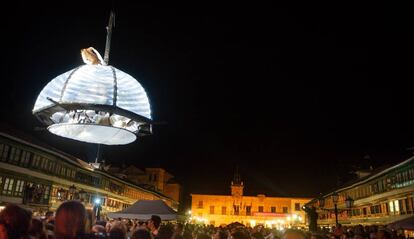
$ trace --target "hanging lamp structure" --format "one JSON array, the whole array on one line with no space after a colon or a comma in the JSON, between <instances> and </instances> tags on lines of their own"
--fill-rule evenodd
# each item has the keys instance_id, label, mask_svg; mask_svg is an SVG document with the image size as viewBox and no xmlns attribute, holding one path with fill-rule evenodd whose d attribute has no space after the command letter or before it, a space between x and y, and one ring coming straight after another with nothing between
<instances>
[{"instance_id":1,"label":"hanging lamp structure","mask_svg":"<svg viewBox=\"0 0 414 239\"><path fill-rule=\"evenodd\" d=\"M130 143L136 140L137 136L151 135L151 113L149 100L144 89L138 81L128 74L108 64L109 43L113 19L111 12L110 22L107 28L108 32L105 56L105 62L94 48L82 49L82 57L85 64L68 71L52 79L43 89L38 96L32 111L39 121L48 126L47 129L52 133L64 137L85 142L109 145L121 145ZM86 53L90 53L93 57L97 57L95 61L90 61Z\"/></svg>"}]
</instances>

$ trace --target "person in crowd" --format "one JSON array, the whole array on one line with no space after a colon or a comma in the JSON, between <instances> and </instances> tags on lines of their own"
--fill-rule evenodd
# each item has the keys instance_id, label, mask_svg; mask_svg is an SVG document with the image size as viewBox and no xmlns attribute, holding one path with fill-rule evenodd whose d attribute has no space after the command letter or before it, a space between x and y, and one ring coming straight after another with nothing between
<instances>
[{"instance_id":1,"label":"person in crowd","mask_svg":"<svg viewBox=\"0 0 414 239\"><path fill-rule=\"evenodd\" d=\"M52 211L48 211L45 213L44 222L45 224L49 223L54 224L54 212Z\"/></svg>"},{"instance_id":2,"label":"person in crowd","mask_svg":"<svg viewBox=\"0 0 414 239\"><path fill-rule=\"evenodd\" d=\"M115 220L111 225L111 229L110 229L108 234L109 238L114 239L125 239L127 236L127 227L124 223L124 222L120 220Z\"/></svg>"},{"instance_id":3,"label":"person in crowd","mask_svg":"<svg viewBox=\"0 0 414 239\"><path fill-rule=\"evenodd\" d=\"M211 238L208 234L204 233L199 233L196 237L195 239L211 239Z\"/></svg>"},{"instance_id":4,"label":"person in crowd","mask_svg":"<svg viewBox=\"0 0 414 239\"><path fill-rule=\"evenodd\" d=\"M29 211L20 207L20 206L13 204L7 204L5 208L0 212L0 217L1 231L2 235L0 237L7 239L25 239L29 238L29 229L31 222L32 217L32 213Z\"/></svg>"},{"instance_id":5,"label":"person in crowd","mask_svg":"<svg viewBox=\"0 0 414 239\"><path fill-rule=\"evenodd\" d=\"M111 228L108 234L108 238L111 239L125 239L127 238L126 234L126 230L125 232L121 227L115 226Z\"/></svg>"},{"instance_id":6,"label":"person in crowd","mask_svg":"<svg viewBox=\"0 0 414 239\"><path fill-rule=\"evenodd\" d=\"M148 220L147 225L147 226L151 233L154 238L157 237L159 228L161 223L161 218L157 215L152 215L150 219Z\"/></svg>"},{"instance_id":7,"label":"person in crowd","mask_svg":"<svg viewBox=\"0 0 414 239\"><path fill-rule=\"evenodd\" d=\"M312 233L310 237L310 239L328 239L328 237L326 235L318 233Z\"/></svg>"},{"instance_id":8,"label":"person in crowd","mask_svg":"<svg viewBox=\"0 0 414 239\"><path fill-rule=\"evenodd\" d=\"M29 228L29 234L32 238L41 239L46 239L48 238L45 226L42 220L41 220L37 218L32 218L31 224Z\"/></svg>"},{"instance_id":9,"label":"person in crowd","mask_svg":"<svg viewBox=\"0 0 414 239\"><path fill-rule=\"evenodd\" d=\"M253 239L265 239L263 235L263 234L258 231L257 231L253 233L252 232L251 237Z\"/></svg>"},{"instance_id":10,"label":"person in crowd","mask_svg":"<svg viewBox=\"0 0 414 239\"><path fill-rule=\"evenodd\" d=\"M236 231L234 231L231 235L233 239L249 239L249 236L245 233L240 230L236 229Z\"/></svg>"},{"instance_id":11,"label":"person in crowd","mask_svg":"<svg viewBox=\"0 0 414 239\"><path fill-rule=\"evenodd\" d=\"M378 230L376 237L378 239L392 239L391 234L391 233L384 229L380 229L382 230Z\"/></svg>"},{"instance_id":12,"label":"person in crowd","mask_svg":"<svg viewBox=\"0 0 414 239\"><path fill-rule=\"evenodd\" d=\"M106 230L104 226L98 224L94 224L96 225L92 226L91 230L91 234L92 233L96 235L97 234L106 235Z\"/></svg>"},{"instance_id":13,"label":"person in crowd","mask_svg":"<svg viewBox=\"0 0 414 239\"><path fill-rule=\"evenodd\" d=\"M184 229L184 225L182 223L179 223L175 224L174 228L174 232L173 239L184 239L183 237Z\"/></svg>"},{"instance_id":14,"label":"person in crowd","mask_svg":"<svg viewBox=\"0 0 414 239\"><path fill-rule=\"evenodd\" d=\"M304 233L304 232L301 231L296 229L288 229L283 233L282 238L283 239L306 239L306 237Z\"/></svg>"},{"instance_id":15,"label":"person in crowd","mask_svg":"<svg viewBox=\"0 0 414 239\"><path fill-rule=\"evenodd\" d=\"M213 239L227 239L228 237L227 231L221 228L219 228L213 236Z\"/></svg>"},{"instance_id":16,"label":"person in crowd","mask_svg":"<svg viewBox=\"0 0 414 239\"><path fill-rule=\"evenodd\" d=\"M163 224L165 225L161 225L157 236L156 238L159 239L173 239L174 233L174 226L171 224Z\"/></svg>"},{"instance_id":17,"label":"person in crowd","mask_svg":"<svg viewBox=\"0 0 414 239\"><path fill-rule=\"evenodd\" d=\"M151 235L149 231L145 229L136 229L138 230L134 231L131 237L131 239L152 239Z\"/></svg>"},{"instance_id":18,"label":"person in crowd","mask_svg":"<svg viewBox=\"0 0 414 239\"><path fill-rule=\"evenodd\" d=\"M81 202L77 201L64 201L58 208L56 212L55 219L55 239L77 239L85 237L85 230L87 218L86 212L85 208Z\"/></svg>"}]
</instances>

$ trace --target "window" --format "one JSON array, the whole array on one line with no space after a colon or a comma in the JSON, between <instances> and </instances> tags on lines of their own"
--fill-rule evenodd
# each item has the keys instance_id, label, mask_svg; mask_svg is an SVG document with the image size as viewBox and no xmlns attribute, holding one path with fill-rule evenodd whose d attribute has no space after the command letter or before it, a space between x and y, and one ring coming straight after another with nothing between
<instances>
[{"instance_id":1,"label":"window","mask_svg":"<svg viewBox=\"0 0 414 239\"><path fill-rule=\"evenodd\" d=\"M394 205L392 201L390 201L389 204L389 210L390 212L394 212Z\"/></svg>"},{"instance_id":2,"label":"window","mask_svg":"<svg viewBox=\"0 0 414 239\"><path fill-rule=\"evenodd\" d=\"M233 205L234 211L234 215L239 215L239 207L240 209L239 205Z\"/></svg>"},{"instance_id":3,"label":"window","mask_svg":"<svg viewBox=\"0 0 414 239\"><path fill-rule=\"evenodd\" d=\"M221 209L221 213L222 215L226 215L226 208L224 205Z\"/></svg>"},{"instance_id":4,"label":"window","mask_svg":"<svg viewBox=\"0 0 414 239\"><path fill-rule=\"evenodd\" d=\"M288 207L283 207L283 213L288 213Z\"/></svg>"},{"instance_id":5,"label":"window","mask_svg":"<svg viewBox=\"0 0 414 239\"><path fill-rule=\"evenodd\" d=\"M14 182L14 179L8 178L6 178L4 184L2 193L6 195L10 195L12 194L12 190Z\"/></svg>"},{"instance_id":6,"label":"window","mask_svg":"<svg viewBox=\"0 0 414 239\"><path fill-rule=\"evenodd\" d=\"M8 154L9 150L9 146L7 145L6 145L1 144L0 147L0 157L2 161L6 161L7 159Z\"/></svg>"},{"instance_id":7,"label":"window","mask_svg":"<svg viewBox=\"0 0 414 239\"><path fill-rule=\"evenodd\" d=\"M61 165L60 164L56 164L56 169L55 170L56 174L59 174L61 167Z\"/></svg>"},{"instance_id":8,"label":"window","mask_svg":"<svg viewBox=\"0 0 414 239\"><path fill-rule=\"evenodd\" d=\"M251 215L251 206L246 206L246 215L249 216Z\"/></svg>"},{"instance_id":9,"label":"window","mask_svg":"<svg viewBox=\"0 0 414 239\"><path fill-rule=\"evenodd\" d=\"M203 201L201 200L199 201L198 202L198 208L203 208Z\"/></svg>"},{"instance_id":10,"label":"window","mask_svg":"<svg viewBox=\"0 0 414 239\"><path fill-rule=\"evenodd\" d=\"M33 158L32 165L33 168L39 168L40 164L40 157L39 155L35 155Z\"/></svg>"},{"instance_id":11,"label":"window","mask_svg":"<svg viewBox=\"0 0 414 239\"><path fill-rule=\"evenodd\" d=\"M47 165L48 161L46 158L42 158L41 163L41 169L47 169Z\"/></svg>"},{"instance_id":12,"label":"window","mask_svg":"<svg viewBox=\"0 0 414 239\"><path fill-rule=\"evenodd\" d=\"M276 213L276 208L277 207L273 206L271 208L271 213Z\"/></svg>"},{"instance_id":13,"label":"window","mask_svg":"<svg viewBox=\"0 0 414 239\"><path fill-rule=\"evenodd\" d=\"M263 212L263 206L259 206L258 208L258 212Z\"/></svg>"},{"instance_id":14,"label":"window","mask_svg":"<svg viewBox=\"0 0 414 239\"><path fill-rule=\"evenodd\" d=\"M21 150L19 149L17 149L13 147L10 152L9 159L11 163L16 164L19 162L20 154L21 154Z\"/></svg>"},{"instance_id":15,"label":"window","mask_svg":"<svg viewBox=\"0 0 414 239\"><path fill-rule=\"evenodd\" d=\"M399 202L400 201L396 200L394 202L394 208L395 212L399 212L400 211L400 207Z\"/></svg>"},{"instance_id":16,"label":"window","mask_svg":"<svg viewBox=\"0 0 414 239\"><path fill-rule=\"evenodd\" d=\"M24 181L22 180L16 180L16 186L13 194L16 196L22 196L23 189L24 183Z\"/></svg>"},{"instance_id":17,"label":"window","mask_svg":"<svg viewBox=\"0 0 414 239\"><path fill-rule=\"evenodd\" d=\"M295 203L295 211L300 211L300 203Z\"/></svg>"},{"instance_id":18,"label":"window","mask_svg":"<svg viewBox=\"0 0 414 239\"><path fill-rule=\"evenodd\" d=\"M21 158L20 165L24 167L28 167L31 155L31 153L26 151L23 151L22 154Z\"/></svg>"},{"instance_id":19,"label":"window","mask_svg":"<svg viewBox=\"0 0 414 239\"><path fill-rule=\"evenodd\" d=\"M53 170L54 172L55 162L54 161L50 161L49 164L49 169L48 170L52 172Z\"/></svg>"},{"instance_id":20,"label":"window","mask_svg":"<svg viewBox=\"0 0 414 239\"><path fill-rule=\"evenodd\" d=\"M210 206L210 214L214 214L214 206Z\"/></svg>"}]
</instances>

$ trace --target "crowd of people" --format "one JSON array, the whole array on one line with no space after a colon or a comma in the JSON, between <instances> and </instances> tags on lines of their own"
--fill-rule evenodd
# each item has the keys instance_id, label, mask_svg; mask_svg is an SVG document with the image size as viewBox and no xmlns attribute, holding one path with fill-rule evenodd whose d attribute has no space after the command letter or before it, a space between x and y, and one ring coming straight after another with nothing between
<instances>
[{"instance_id":1,"label":"crowd of people","mask_svg":"<svg viewBox=\"0 0 414 239\"><path fill-rule=\"evenodd\" d=\"M122 239L406 239L404 234L397 231L390 231L383 227L377 226L364 226L360 225L349 227L339 225L332 228L322 228L315 232L310 232L305 230L289 229L282 231L270 228L266 228L260 225L254 227L234 226L223 226L217 227L210 225L204 225L174 222L175 223L163 222L159 216L153 215L149 220L144 221L125 219L96 220L93 210L86 210L82 203L75 201L66 201L59 206L55 213L49 212L42 218L33 217L31 212L15 204L8 204L0 213L0 239Z\"/></svg>"}]
</instances>

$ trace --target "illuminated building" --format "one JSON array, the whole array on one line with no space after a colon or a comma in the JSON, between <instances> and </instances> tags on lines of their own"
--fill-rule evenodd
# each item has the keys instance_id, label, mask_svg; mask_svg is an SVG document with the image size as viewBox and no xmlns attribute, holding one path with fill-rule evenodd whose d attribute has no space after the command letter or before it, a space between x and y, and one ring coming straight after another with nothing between
<instances>
[{"instance_id":1,"label":"illuminated building","mask_svg":"<svg viewBox=\"0 0 414 239\"><path fill-rule=\"evenodd\" d=\"M229 224L233 222L239 222L248 226L253 226L261 224L268 227L283 228L291 226L303 226L306 222L305 214L301 207L306 203L309 202L310 198L267 197L263 193L256 196L247 196L243 195L244 186L237 172L231 184L231 195L215 195L191 194L192 199L191 210L191 220L217 226L224 224Z\"/></svg>"},{"instance_id":2,"label":"illuminated building","mask_svg":"<svg viewBox=\"0 0 414 239\"><path fill-rule=\"evenodd\" d=\"M122 167L118 167L110 166L106 171L121 178L126 179L144 188L159 192L167 196L177 202L179 202L181 197L181 187L179 183L175 180L173 175L169 173L165 170L161 168L145 168L145 170L142 170L132 165L127 166L123 165Z\"/></svg>"},{"instance_id":3,"label":"illuminated building","mask_svg":"<svg viewBox=\"0 0 414 239\"><path fill-rule=\"evenodd\" d=\"M36 213L43 212L47 210L55 210L63 201L72 199L82 201L87 208L93 208L95 199L101 199L102 215L109 211L117 211L128 206L141 199L151 200L160 199L164 200L168 205L177 210L178 202L155 190L146 189L126 179L122 179L103 170L98 169L79 159L43 144L28 136L0 126L0 206L9 203L15 203L31 209Z\"/></svg>"},{"instance_id":4,"label":"illuminated building","mask_svg":"<svg viewBox=\"0 0 414 239\"><path fill-rule=\"evenodd\" d=\"M413 216L414 212L414 156L404 161L391 167L377 169L367 174L360 175L361 177L317 198L312 200L305 206L309 208L315 208L318 215L317 225L321 226L335 224L334 204L332 195L338 195L338 223L343 224L387 224L402 219ZM353 204L351 208L346 207L345 203L348 198L352 198Z\"/></svg>"}]
</instances>

